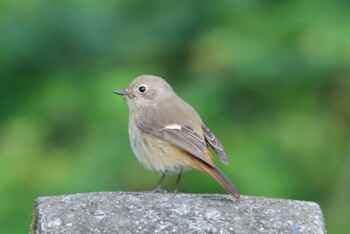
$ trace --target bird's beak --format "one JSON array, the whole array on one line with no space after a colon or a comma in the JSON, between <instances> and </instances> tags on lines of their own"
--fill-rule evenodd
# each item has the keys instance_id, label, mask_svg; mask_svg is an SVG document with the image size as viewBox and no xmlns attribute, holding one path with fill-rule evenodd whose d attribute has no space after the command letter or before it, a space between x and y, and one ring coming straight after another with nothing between
<instances>
[{"instance_id":1,"label":"bird's beak","mask_svg":"<svg viewBox=\"0 0 350 234\"><path fill-rule=\"evenodd\" d=\"M116 90L114 91L113 92L113 93L124 96L128 94L129 93L125 90Z\"/></svg>"}]
</instances>

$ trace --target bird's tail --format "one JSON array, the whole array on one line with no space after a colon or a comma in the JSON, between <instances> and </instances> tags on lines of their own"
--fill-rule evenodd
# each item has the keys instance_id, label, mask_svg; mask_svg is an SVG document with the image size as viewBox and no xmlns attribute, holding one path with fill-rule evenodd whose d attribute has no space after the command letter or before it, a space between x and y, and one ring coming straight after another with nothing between
<instances>
[{"instance_id":1,"label":"bird's tail","mask_svg":"<svg viewBox=\"0 0 350 234\"><path fill-rule=\"evenodd\" d=\"M238 199L240 198L240 194L233 184L231 182L218 168L209 166L209 165L202 164L201 167L202 170L208 173L218 182L232 195L236 198Z\"/></svg>"}]
</instances>

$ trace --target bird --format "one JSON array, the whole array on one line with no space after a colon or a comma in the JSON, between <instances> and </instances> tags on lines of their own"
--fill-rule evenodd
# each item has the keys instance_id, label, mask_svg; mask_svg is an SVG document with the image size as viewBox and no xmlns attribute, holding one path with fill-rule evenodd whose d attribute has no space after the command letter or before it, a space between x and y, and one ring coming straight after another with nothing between
<instances>
[{"instance_id":1,"label":"bird","mask_svg":"<svg viewBox=\"0 0 350 234\"><path fill-rule=\"evenodd\" d=\"M132 80L126 89L112 91L125 98L129 111L129 119L128 130L130 143L131 147L139 162L148 169L160 172L162 175L155 191L161 191L161 184L166 174L173 173L178 173L175 192L177 191L180 179L183 171L192 170L198 170L210 174L230 194L239 199L241 195L228 178L219 169L213 162L213 156L209 149L215 151L220 161L225 164L228 164L228 159L221 143L204 123L193 107L179 97L168 83L163 78L152 75L141 75Z\"/></svg>"}]
</instances>

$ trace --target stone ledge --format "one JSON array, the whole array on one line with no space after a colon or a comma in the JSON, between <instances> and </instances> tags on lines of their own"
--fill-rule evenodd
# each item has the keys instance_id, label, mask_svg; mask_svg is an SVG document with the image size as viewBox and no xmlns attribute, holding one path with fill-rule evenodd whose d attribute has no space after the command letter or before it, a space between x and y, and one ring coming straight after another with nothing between
<instances>
[{"instance_id":1,"label":"stone ledge","mask_svg":"<svg viewBox=\"0 0 350 234\"><path fill-rule=\"evenodd\" d=\"M305 233L325 233L325 227L322 212L318 204L312 202L244 196L239 201L228 195L206 194L198 194L135 192L96 192L90 193L44 197L39 197L35 202L33 220L30 233L144 233L290 233L294 234Z\"/></svg>"}]
</instances>

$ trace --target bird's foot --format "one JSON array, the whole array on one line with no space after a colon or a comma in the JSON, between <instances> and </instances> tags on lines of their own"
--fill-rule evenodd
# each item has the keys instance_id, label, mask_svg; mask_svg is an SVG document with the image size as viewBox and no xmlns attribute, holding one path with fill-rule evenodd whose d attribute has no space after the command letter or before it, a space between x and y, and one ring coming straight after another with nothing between
<instances>
[{"instance_id":1,"label":"bird's foot","mask_svg":"<svg viewBox=\"0 0 350 234\"><path fill-rule=\"evenodd\" d=\"M155 189L150 191L150 192L157 193L167 193L167 190L162 189L160 186L157 186Z\"/></svg>"}]
</instances>

